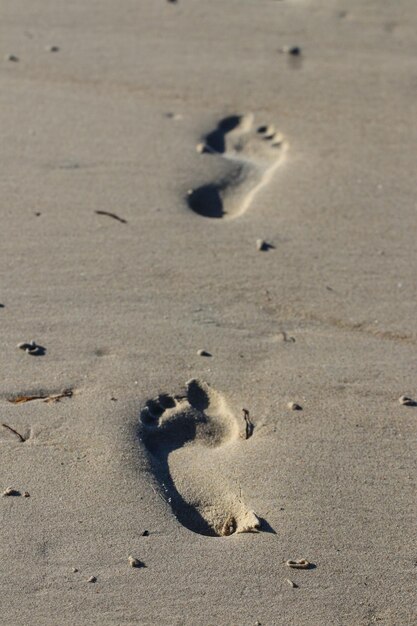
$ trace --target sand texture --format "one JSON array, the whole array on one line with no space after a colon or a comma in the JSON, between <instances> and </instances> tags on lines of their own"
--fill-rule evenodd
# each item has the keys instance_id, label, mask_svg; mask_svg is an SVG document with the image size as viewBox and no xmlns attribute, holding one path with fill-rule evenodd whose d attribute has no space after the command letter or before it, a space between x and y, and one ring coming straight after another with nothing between
<instances>
[{"instance_id":1,"label":"sand texture","mask_svg":"<svg viewBox=\"0 0 417 626\"><path fill-rule=\"evenodd\" d=\"M0 494L0 625L289 626L411 626L416 624L417 525L416 454L417 414L416 303L417 14L415 0L123 0L6 0L0 10L1 227L0 232Z\"/></svg>"}]
</instances>

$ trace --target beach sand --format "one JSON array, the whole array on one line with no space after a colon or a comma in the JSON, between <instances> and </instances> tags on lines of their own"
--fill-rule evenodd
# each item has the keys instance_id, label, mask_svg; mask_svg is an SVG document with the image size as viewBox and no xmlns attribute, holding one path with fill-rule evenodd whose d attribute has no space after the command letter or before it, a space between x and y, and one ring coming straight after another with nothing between
<instances>
[{"instance_id":1,"label":"beach sand","mask_svg":"<svg viewBox=\"0 0 417 626\"><path fill-rule=\"evenodd\" d=\"M205 0L99 2L22 0L4 3L1 11L0 110L1 148L0 311L1 365L0 491L10 487L22 494L0 497L1 625L121 624L213 626L410 625L416 623L416 455L417 407L398 403L403 394L416 400L416 216L417 18L414 0ZM308 559L309 569L291 569L285 561ZM19 349L18 343L33 341L39 348Z\"/></svg>"}]
</instances>

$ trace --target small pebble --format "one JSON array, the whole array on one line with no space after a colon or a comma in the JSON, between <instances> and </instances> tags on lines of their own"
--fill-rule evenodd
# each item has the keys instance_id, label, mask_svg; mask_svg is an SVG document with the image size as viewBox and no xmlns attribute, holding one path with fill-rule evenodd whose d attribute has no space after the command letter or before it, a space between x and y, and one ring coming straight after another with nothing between
<instances>
[{"instance_id":1,"label":"small pebble","mask_svg":"<svg viewBox=\"0 0 417 626\"><path fill-rule=\"evenodd\" d=\"M45 50L48 52L54 53L59 51L61 49L58 46L54 45L48 45L50 46L46 46Z\"/></svg>"},{"instance_id":2,"label":"small pebble","mask_svg":"<svg viewBox=\"0 0 417 626\"><path fill-rule=\"evenodd\" d=\"M291 580L290 579L286 579L286 582L293 588L298 588L298 585Z\"/></svg>"},{"instance_id":3,"label":"small pebble","mask_svg":"<svg viewBox=\"0 0 417 626\"><path fill-rule=\"evenodd\" d=\"M417 404L412 398L405 396L401 396L399 399L399 403L402 405L409 406L414 406Z\"/></svg>"},{"instance_id":4,"label":"small pebble","mask_svg":"<svg viewBox=\"0 0 417 626\"><path fill-rule=\"evenodd\" d=\"M73 573L77 573L79 571L78 568L74 567L73 566L72 571Z\"/></svg>"},{"instance_id":5,"label":"small pebble","mask_svg":"<svg viewBox=\"0 0 417 626\"><path fill-rule=\"evenodd\" d=\"M9 53L6 57L6 60L9 61L14 62L18 62L19 60L19 59L16 55L10 54Z\"/></svg>"},{"instance_id":6,"label":"small pebble","mask_svg":"<svg viewBox=\"0 0 417 626\"><path fill-rule=\"evenodd\" d=\"M300 56L301 54L301 48L298 46L285 46L281 48L281 52L289 54L293 56Z\"/></svg>"},{"instance_id":7,"label":"small pebble","mask_svg":"<svg viewBox=\"0 0 417 626\"><path fill-rule=\"evenodd\" d=\"M27 498L30 497L30 493L26 491L23 493L23 497Z\"/></svg>"},{"instance_id":8,"label":"small pebble","mask_svg":"<svg viewBox=\"0 0 417 626\"><path fill-rule=\"evenodd\" d=\"M302 406L294 402L288 402L287 405L288 408L292 410L302 410Z\"/></svg>"},{"instance_id":9,"label":"small pebble","mask_svg":"<svg viewBox=\"0 0 417 626\"><path fill-rule=\"evenodd\" d=\"M262 239L257 239L256 242L256 247L258 251L267 251L274 248L275 246L272 244Z\"/></svg>"},{"instance_id":10,"label":"small pebble","mask_svg":"<svg viewBox=\"0 0 417 626\"><path fill-rule=\"evenodd\" d=\"M95 583L97 580L96 576L90 576L87 581L87 582L91 583Z\"/></svg>"},{"instance_id":11,"label":"small pebble","mask_svg":"<svg viewBox=\"0 0 417 626\"><path fill-rule=\"evenodd\" d=\"M149 534L150 534L148 530L145 530L142 532L142 536L149 536Z\"/></svg>"},{"instance_id":12,"label":"small pebble","mask_svg":"<svg viewBox=\"0 0 417 626\"><path fill-rule=\"evenodd\" d=\"M197 351L197 355L200 356L206 357L210 357L213 355L207 351L203 349L201 349Z\"/></svg>"},{"instance_id":13,"label":"small pebble","mask_svg":"<svg viewBox=\"0 0 417 626\"><path fill-rule=\"evenodd\" d=\"M167 118L177 121L181 120L184 117L179 113L169 112L165 114Z\"/></svg>"},{"instance_id":14,"label":"small pebble","mask_svg":"<svg viewBox=\"0 0 417 626\"><path fill-rule=\"evenodd\" d=\"M19 491L11 487L7 487L3 493L3 496L19 496L21 495Z\"/></svg>"},{"instance_id":15,"label":"small pebble","mask_svg":"<svg viewBox=\"0 0 417 626\"><path fill-rule=\"evenodd\" d=\"M132 556L130 556L129 555L128 560L130 567L135 568L143 567L145 565L141 561Z\"/></svg>"}]
</instances>

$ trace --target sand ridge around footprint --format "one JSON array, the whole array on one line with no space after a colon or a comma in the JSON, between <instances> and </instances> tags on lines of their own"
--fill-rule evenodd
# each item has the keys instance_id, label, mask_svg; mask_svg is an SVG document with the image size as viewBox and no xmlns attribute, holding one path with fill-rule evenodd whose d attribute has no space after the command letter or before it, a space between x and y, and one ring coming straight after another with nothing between
<instances>
[{"instance_id":1,"label":"sand ridge around footprint","mask_svg":"<svg viewBox=\"0 0 417 626\"><path fill-rule=\"evenodd\" d=\"M228 444L240 440L241 428L222 395L203 382L193 379L186 384L186 393L182 396L160 395L155 399L148 401L141 412L141 428L140 437L149 453L150 464L162 496L168 503L180 523L193 532L210 536L225 536L240 532L255 531L261 524L255 513L245 506L240 495L228 487L226 478L218 471L219 454L223 453Z\"/></svg>"},{"instance_id":2,"label":"sand ridge around footprint","mask_svg":"<svg viewBox=\"0 0 417 626\"><path fill-rule=\"evenodd\" d=\"M255 195L268 181L275 170L282 161L289 145L281 133L273 125L255 124L254 115L250 113L245 115L233 115L220 120L216 128L205 136L201 143L197 145L197 150L204 155L217 155L227 160L232 167L224 177L191 190L188 194L187 201L189 208L199 215L211 218L234 218L244 213L252 202Z\"/></svg>"}]
</instances>

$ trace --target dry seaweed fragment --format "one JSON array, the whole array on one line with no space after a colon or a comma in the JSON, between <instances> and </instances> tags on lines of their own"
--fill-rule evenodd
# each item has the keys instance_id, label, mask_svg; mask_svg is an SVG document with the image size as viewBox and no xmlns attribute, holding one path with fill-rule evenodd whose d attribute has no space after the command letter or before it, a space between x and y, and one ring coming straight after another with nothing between
<instances>
[{"instance_id":1,"label":"dry seaweed fragment","mask_svg":"<svg viewBox=\"0 0 417 626\"><path fill-rule=\"evenodd\" d=\"M28 395L18 396L8 399L8 401L15 404L19 404L24 403L35 400L41 400L48 403L53 402L58 402L61 398L73 396L73 389L65 389L61 392L56 394L48 394Z\"/></svg>"},{"instance_id":2,"label":"dry seaweed fragment","mask_svg":"<svg viewBox=\"0 0 417 626\"><path fill-rule=\"evenodd\" d=\"M7 429L13 433L19 438L21 442L25 442L26 440L20 433L10 426L4 423L2 423L2 426Z\"/></svg>"},{"instance_id":3,"label":"dry seaweed fragment","mask_svg":"<svg viewBox=\"0 0 417 626\"><path fill-rule=\"evenodd\" d=\"M128 221L123 218L119 217L117 214L110 212L102 210L95 210L95 213L99 215L104 215L112 218L122 223L126 224L127 222Z\"/></svg>"}]
</instances>

